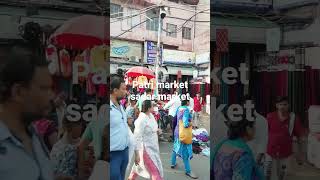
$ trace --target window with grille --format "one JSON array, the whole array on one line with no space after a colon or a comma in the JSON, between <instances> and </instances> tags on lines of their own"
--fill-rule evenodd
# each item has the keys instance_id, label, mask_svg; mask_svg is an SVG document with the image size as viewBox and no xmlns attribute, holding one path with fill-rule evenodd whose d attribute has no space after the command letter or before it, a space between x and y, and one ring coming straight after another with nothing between
<instances>
[{"instance_id":1,"label":"window with grille","mask_svg":"<svg viewBox=\"0 0 320 180\"><path fill-rule=\"evenodd\" d=\"M191 28L187 27L183 27L182 31L182 35L183 39L186 39L191 40Z\"/></svg>"},{"instance_id":2,"label":"window with grille","mask_svg":"<svg viewBox=\"0 0 320 180\"><path fill-rule=\"evenodd\" d=\"M146 12L146 16L151 19L147 19L146 24L146 29L152 31L156 31L158 30L158 26L159 20L158 15L152 10L150 10Z\"/></svg>"},{"instance_id":3,"label":"window with grille","mask_svg":"<svg viewBox=\"0 0 320 180\"><path fill-rule=\"evenodd\" d=\"M138 26L141 22L140 15L135 16L132 15L135 15L139 13L139 10L131 8L128 8L128 14L129 16L133 16L133 17L127 19L127 23L129 27L134 27Z\"/></svg>"},{"instance_id":4,"label":"window with grille","mask_svg":"<svg viewBox=\"0 0 320 180\"><path fill-rule=\"evenodd\" d=\"M123 15L123 7L120 6L122 5L112 4L111 2L110 7L110 15L111 13L110 17L112 18L116 18L124 16Z\"/></svg>"},{"instance_id":5,"label":"window with grille","mask_svg":"<svg viewBox=\"0 0 320 180\"><path fill-rule=\"evenodd\" d=\"M170 37L177 37L177 31L176 33L177 29L177 25L167 23L166 35Z\"/></svg>"}]
</instances>

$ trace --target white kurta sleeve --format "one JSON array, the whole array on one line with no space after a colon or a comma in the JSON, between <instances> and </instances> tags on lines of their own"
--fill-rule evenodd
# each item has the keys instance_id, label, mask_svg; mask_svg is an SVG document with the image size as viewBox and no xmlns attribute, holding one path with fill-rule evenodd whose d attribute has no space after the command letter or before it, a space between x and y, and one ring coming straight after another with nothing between
<instances>
[{"instance_id":1,"label":"white kurta sleeve","mask_svg":"<svg viewBox=\"0 0 320 180\"><path fill-rule=\"evenodd\" d=\"M143 148L143 138L144 130L146 126L146 120L140 116L139 117L135 122L135 126L134 135L136 145L135 148L137 150L142 150Z\"/></svg>"},{"instance_id":2,"label":"white kurta sleeve","mask_svg":"<svg viewBox=\"0 0 320 180\"><path fill-rule=\"evenodd\" d=\"M257 128L256 134L257 132L256 136L257 140L256 139L257 144L256 147L257 153L265 153L267 148L268 138L268 126L267 121L263 116L259 115L257 116L256 125L256 130Z\"/></svg>"}]
</instances>

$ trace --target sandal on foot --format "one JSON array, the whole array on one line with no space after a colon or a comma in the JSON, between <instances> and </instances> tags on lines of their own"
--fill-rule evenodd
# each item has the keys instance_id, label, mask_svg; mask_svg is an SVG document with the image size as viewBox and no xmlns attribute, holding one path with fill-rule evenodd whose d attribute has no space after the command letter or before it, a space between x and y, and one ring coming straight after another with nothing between
<instances>
[{"instance_id":1,"label":"sandal on foot","mask_svg":"<svg viewBox=\"0 0 320 180\"><path fill-rule=\"evenodd\" d=\"M186 173L187 176L193 179L198 179L198 177L194 174L191 172L190 173Z\"/></svg>"},{"instance_id":2,"label":"sandal on foot","mask_svg":"<svg viewBox=\"0 0 320 180\"><path fill-rule=\"evenodd\" d=\"M177 163L176 165L171 165L171 169L175 169L177 167Z\"/></svg>"}]
</instances>

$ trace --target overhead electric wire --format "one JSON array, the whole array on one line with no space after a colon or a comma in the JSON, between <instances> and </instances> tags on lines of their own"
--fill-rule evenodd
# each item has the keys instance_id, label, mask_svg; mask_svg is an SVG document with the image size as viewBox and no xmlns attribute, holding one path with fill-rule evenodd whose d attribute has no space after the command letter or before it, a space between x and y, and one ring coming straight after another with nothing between
<instances>
[{"instance_id":1,"label":"overhead electric wire","mask_svg":"<svg viewBox=\"0 0 320 180\"><path fill-rule=\"evenodd\" d=\"M176 17L170 16L166 16L166 18L174 19L183 20L189 20L187 19ZM197 20L195 21L191 21L194 22L203 23L207 23L211 21L209 20L205 21L207 20Z\"/></svg>"},{"instance_id":2,"label":"overhead electric wire","mask_svg":"<svg viewBox=\"0 0 320 180\"><path fill-rule=\"evenodd\" d=\"M167 33L176 33L180 32L183 28L184 26L185 28L185 24L191 21L191 19L197 15L198 14L204 11L207 11L208 9L207 10L203 10L196 13L185 21L180 27L180 29L179 27L176 31L170 32Z\"/></svg>"},{"instance_id":3,"label":"overhead electric wire","mask_svg":"<svg viewBox=\"0 0 320 180\"><path fill-rule=\"evenodd\" d=\"M189 18L186 20L185 21L175 32L169 32L165 31L168 33L176 33L180 32L187 23L191 21L191 19L197 15L198 14L209 10L211 9L204 9L206 10L202 10L197 12ZM111 38L117 38L128 32L129 32L136 27L148 21L149 19L147 19L143 21L130 28L127 30L126 30L118 35L114 37ZM151 19L155 19L159 17L154 17L150 18Z\"/></svg>"},{"instance_id":4,"label":"overhead electric wire","mask_svg":"<svg viewBox=\"0 0 320 180\"><path fill-rule=\"evenodd\" d=\"M172 6L165 6L173 9L178 9L191 12L195 13L199 11L185 9L183 8ZM210 12L202 12L202 14L210 14ZM207 11L211 10L209 9L205 10ZM201 11L201 9L198 10Z\"/></svg>"},{"instance_id":5,"label":"overhead electric wire","mask_svg":"<svg viewBox=\"0 0 320 180\"><path fill-rule=\"evenodd\" d=\"M114 23L117 22L130 18L141 15L142 14L157 7L155 4L154 6L150 6L146 8L139 10L139 12L135 14L127 15L128 16L117 17L115 21L111 21L110 23ZM113 15L117 15L122 13L113 13L115 14L111 14L110 17Z\"/></svg>"},{"instance_id":6,"label":"overhead electric wire","mask_svg":"<svg viewBox=\"0 0 320 180\"><path fill-rule=\"evenodd\" d=\"M133 25L130 29L126 30L118 35L114 37L111 38L117 38L128 32L129 32L136 27L148 21L148 19L139 23L134 26ZM158 18L156 17L152 18L150 19L153 19Z\"/></svg>"},{"instance_id":7,"label":"overhead electric wire","mask_svg":"<svg viewBox=\"0 0 320 180\"><path fill-rule=\"evenodd\" d=\"M152 6L150 6L143 9L139 10L141 12L131 15L129 15L117 18L117 20L109 22L112 23L118 22L129 18L132 18L139 15L143 14L145 12L158 7L160 6L154 5ZM166 6L164 7L168 7L170 8L183 10L195 13L201 14L201 13L210 14L210 12L206 12L204 11L208 11L211 9L202 10L198 11L190 10L185 9L172 6ZM121 14L119 13L113 13L115 14L111 14L111 16L114 15ZM200 13L198 13L199 11Z\"/></svg>"}]
</instances>

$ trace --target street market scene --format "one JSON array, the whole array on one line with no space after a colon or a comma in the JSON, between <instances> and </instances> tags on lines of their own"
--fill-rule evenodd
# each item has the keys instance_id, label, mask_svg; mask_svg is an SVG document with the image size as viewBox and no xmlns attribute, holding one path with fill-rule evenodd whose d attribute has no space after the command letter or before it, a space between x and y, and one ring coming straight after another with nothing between
<instances>
[{"instance_id":1,"label":"street market scene","mask_svg":"<svg viewBox=\"0 0 320 180\"><path fill-rule=\"evenodd\" d=\"M138 179L182 179L209 179L210 142L209 138L210 128L210 68L210 10L210 1L154 1L150 0L132 1L112 0L110 6L110 33L111 37L110 46L111 104L110 122L111 126L110 141L110 167L111 179ZM129 146L126 150L126 142L119 142L119 132L124 133L125 125L121 131L118 118L120 118L120 107L126 112L127 123L130 127L129 134ZM129 152L129 159L122 157ZM123 83L126 90L120 91ZM117 104L117 99L121 99L119 107ZM127 166L124 173L123 165ZM119 158L124 164L119 163ZM126 139L128 135L122 135Z\"/></svg>"},{"instance_id":2,"label":"street market scene","mask_svg":"<svg viewBox=\"0 0 320 180\"><path fill-rule=\"evenodd\" d=\"M67 2L58 0L42 1L18 1L11 0L0 2L0 16L2 29L0 29L1 43L0 53L1 65L0 87L1 91L0 126L0 179L57 180L104 180L108 178L109 163L109 127L107 123L108 109L106 105L109 99L106 76L109 71L107 64L109 57L110 35L106 4L92 1L82 2ZM10 93L17 85L16 93ZM10 142L7 137L12 137Z\"/></svg>"},{"instance_id":3,"label":"street market scene","mask_svg":"<svg viewBox=\"0 0 320 180\"><path fill-rule=\"evenodd\" d=\"M240 0L212 0L211 5L211 46L212 50L211 67L212 72L211 117L211 179L219 180L232 179L244 179L297 180L304 179L313 180L320 179L320 161L319 150L320 144L319 107L320 103L319 94L319 29L319 1L305 0L258 0L254 1ZM242 117L229 116L230 109L236 113ZM231 119L239 118L236 122Z\"/></svg>"}]
</instances>

